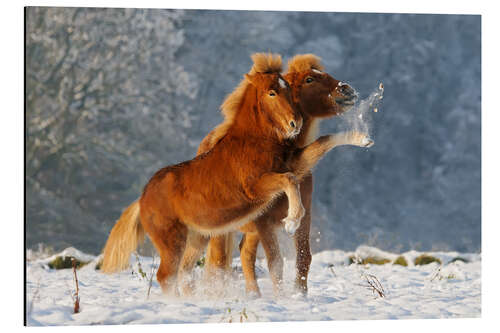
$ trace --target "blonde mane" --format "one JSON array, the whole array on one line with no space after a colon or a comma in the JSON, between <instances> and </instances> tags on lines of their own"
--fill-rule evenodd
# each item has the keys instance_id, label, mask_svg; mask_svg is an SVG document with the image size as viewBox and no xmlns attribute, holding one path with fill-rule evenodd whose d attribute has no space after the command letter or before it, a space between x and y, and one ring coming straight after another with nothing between
<instances>
[{"instance_id":1,"label":"blonde mane","mask_svg":"<svg viewBox=\"0 0 500 333\"><path fill-rule=\"evenodd\" d=\"M226 96L226 97L220 108L225 120L211 131L211 132L202 142L198 154L208 151L225 135L232 124L233 124L235 116L239 109L249 82L245 77L233 91L233 92ZM251 75L258 73L280 73L282 70L282 60L280 55L269 53L256 53L251 56L253 61L253 65L248 74Z\"/></svg>"},{"instance_id":2,"label":"blonde mane","mask_svg":"<svg viewBox=\"0 0 500 333\"><path fill-rule=\"evenodd\" d=\"M325 69L321 64L321 58L313 54L303 54L301 55L297 55L288 61L288 73L308 71L309 70L314 69L322 71Z\"/></svg>"},{"instance_id":3,"label":"blonde mane","mask_svg":"<svg viewBox=\"0 0 500 333\"><path fill-rule=\"evenodd\" d=\"M282 70L282 63L281 56L277 54L265 53L256 53L251 56L253 61L253 65L248 74L251 75L258 73L280 73ZM221 111L225 118L224 122L230 122L232 123L242 101L245 91L249 83L245 77L231 94L227 95L221 106Z\"/></svg>"}]
</instances>

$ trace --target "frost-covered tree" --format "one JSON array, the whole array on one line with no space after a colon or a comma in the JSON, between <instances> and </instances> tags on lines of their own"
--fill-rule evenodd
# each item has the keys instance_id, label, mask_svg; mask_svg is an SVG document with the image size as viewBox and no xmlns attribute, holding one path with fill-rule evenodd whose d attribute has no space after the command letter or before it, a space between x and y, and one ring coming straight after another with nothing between
<instances>
[{"instance_id":1,"label":"frost-covered tree","mask_svg":"<svg viewBox=\"0 0 500 333\"><path fill-rule=\"evenodd\" d=\"M52 230L54 225L65 225L55 242L70 242L71 230L88 229L103 234L120 211L123 204L138 195L147 178L162 165L188 158L193 148L189 146L186 130L192 126L190 101L197 95L197 84L175 59L175 53L184 42L183 31L176 26L183 15L183 11L79 8L28 8L26 20L26 153L28 196L28 241Z\"/></svg>"}]
</instances>

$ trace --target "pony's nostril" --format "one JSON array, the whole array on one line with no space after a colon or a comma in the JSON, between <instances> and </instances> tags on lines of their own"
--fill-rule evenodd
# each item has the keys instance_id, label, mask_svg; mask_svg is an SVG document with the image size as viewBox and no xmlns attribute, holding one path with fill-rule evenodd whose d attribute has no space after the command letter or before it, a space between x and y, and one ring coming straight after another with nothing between
<instances>
[{"instance_id":1,"label":"pony's nostril","mask_svg":"<svg viewBox=\"0 0 500 333\"><path fill-rule=\"evenodd\" d=\"M352 97L354 94L355 93L353 88L347 84L345 84L340 87L340 89L341 93L348 97Z\"/></svg>"},{"instance_id":2,"label":"pony's nostril","mask_svg":"<svg viewBox=\"0 0 500 333\"><path fill-rule=\"evenodd\" d=\"M293 129L294 127L295 129L296 125L294 121L290 121L290 125Z\"/></svg>"}]
</instances>

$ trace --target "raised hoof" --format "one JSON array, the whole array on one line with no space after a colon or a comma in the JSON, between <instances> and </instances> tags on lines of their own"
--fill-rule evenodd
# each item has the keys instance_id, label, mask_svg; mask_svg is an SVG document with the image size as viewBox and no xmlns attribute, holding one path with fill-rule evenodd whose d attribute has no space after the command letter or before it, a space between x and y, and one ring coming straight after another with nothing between
<instances>
[{"instance_id":1,"label":"raised hoof","mask_svg":"<svg viewBox=\"0 0 500 333\"><path fill-rule=\"evenodd\" d=\"M288 218L286 218L282 220L284 223L284 228L287 233L291 235L294 235L297 229L299 228L300 224L300 219L296 219L287 217Z\"/></svg>"}]
</instances>

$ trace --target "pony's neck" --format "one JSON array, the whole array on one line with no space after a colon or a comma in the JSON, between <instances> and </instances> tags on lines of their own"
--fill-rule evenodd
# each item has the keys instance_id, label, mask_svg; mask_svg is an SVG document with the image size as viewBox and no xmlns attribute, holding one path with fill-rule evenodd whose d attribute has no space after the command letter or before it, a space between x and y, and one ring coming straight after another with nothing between
<instances>
[{"instance_id":1,"label":"pony's neck","mask_svg":"<svg viewBox=\"0 0 500 333\"><path fill-rule=\"evenodd\" d=\"M307 113L303 111L303 109L300 104L294 105L299 109L302 116L303 121L302 128L300 132L296 138L295 145L298 147L303 147L311 143L316 140L319 134L319 126L322 118L316 118L311 116Z\"/></svg>"}]
</instances>

